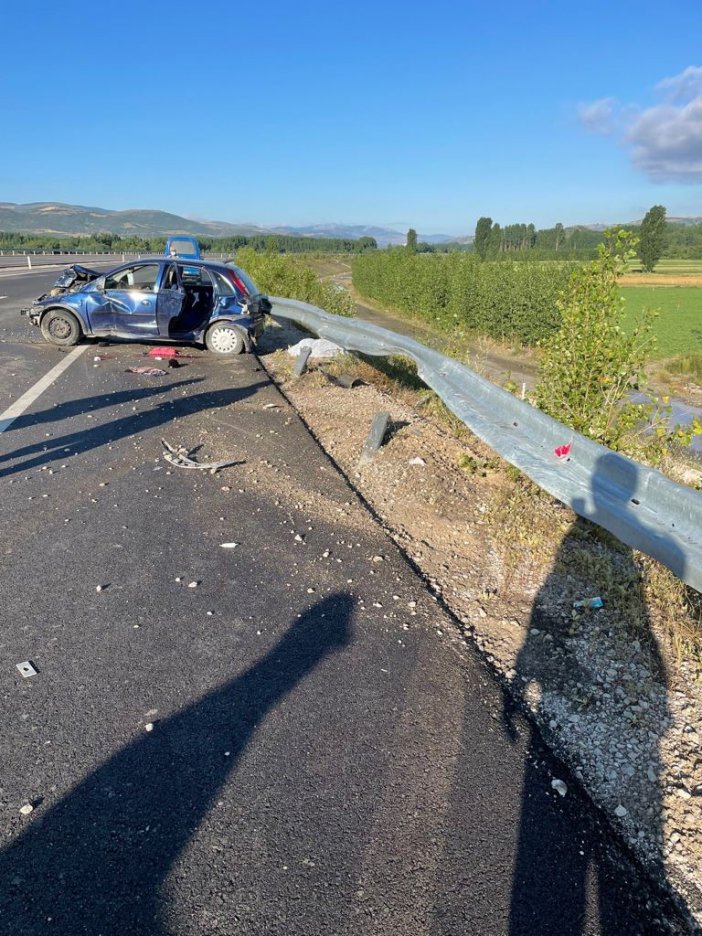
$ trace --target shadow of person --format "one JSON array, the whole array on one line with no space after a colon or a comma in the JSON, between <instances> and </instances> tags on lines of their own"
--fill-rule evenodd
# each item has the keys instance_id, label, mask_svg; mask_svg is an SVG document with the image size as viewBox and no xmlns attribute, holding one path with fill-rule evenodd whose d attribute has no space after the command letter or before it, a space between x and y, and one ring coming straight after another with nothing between
<instances>
[{"instance_id":1,"label":"shadow of person","mask_svg":"<svg viewBox=\"0 0 702 936\"><path fill-rule=\"evenodd\" d=\"M151 407L89 428L35 442L0 455L0 462L15 462L15 464L0 467L0 478L28 471L48 463L55 459L89 452L95 449L167 424L175 418L200 412L223 409L252 395L266 384L264 380L240 388L230 387L162 400ZM169 386L174 391L197 381L180 381ZM86 410L90 411L90 400L86 400Z\"/></svg>"},{"instance_id":2,"label":"shadow of person","mask_svg":"<svg viewBox=\"0 0 702 936\"><path fill-rule=\"evenodd\" d=\"M512 701L505 706L506 723L511 725L510 705L525 700L526 692L537 693L543 720L569 739L586 784L599 790L609 811L626 810L624 822L629 839L644 831L640 843L653 874L662 875L659 741L668 719L665 666L651 627L640 574L631 549L603 533L589 521L578 517L561 542L553 568L535 601L528 633L518 655L511 687ZM554 839L557 821L544 816L544 784L535 767L538 740L532 727L531 748L525 762L521 812L510 909L510 936L525 936L536 933L575 936L591 931L588 905L596 894L599 928L593 931L609 936L622 933L619 895L623 881L615 879L599 851L579 840ZM592 478L589 497L574 504L575 513L585 513L595 523L622 530L630 541L635 537L638 478L637 464L612 452L600 457ZM604 596L605 610L583 607L574 611L574 600ZM661 541L677 569L684 569L684 558L675 544Z\"/></svg>"},{"instance_id":3,"label":"shadow of person","mask_svg":"<svg viewBox=\"0 0 702 936\"><path fill-rule=\"evenodd\" d=\"M327 657L351 643L352 597L339 592L319 602L294 623L267 655L239 676L160 723L102 765L0 854L0 933L27 936L49 932L63 936L83 934L110 936L155 936L169 932L165 920L166 903L162 893L164 881L269 712Z\"/></svg>"}]
</instances>

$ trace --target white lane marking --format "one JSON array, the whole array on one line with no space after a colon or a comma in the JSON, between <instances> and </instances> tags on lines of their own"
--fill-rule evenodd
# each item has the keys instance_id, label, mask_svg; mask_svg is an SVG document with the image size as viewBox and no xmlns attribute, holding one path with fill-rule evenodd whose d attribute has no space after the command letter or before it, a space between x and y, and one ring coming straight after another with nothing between
<instances>
[{"instance_id":1,"label":"white lane marking","mask_svg":"<svg viewBox=\"0 0 702 936\"><path fill-rule=\"evenodd\" d=\"M7 296L1 295L0 296L0 300L8 298Z\"/></svg>"},{"instance_id":2,"label":"white lane marking","mask_svg":"<svg viewBox=\"0 0 702 936\"><path fill-rule=\"evenodd\" d=\"M0 414L0 434L9 428L9 427L77 358L87 350L87 345L78 346L53 368L48 372L32 387L9 407L4 413Z\"/></svg>"}]
</instances>

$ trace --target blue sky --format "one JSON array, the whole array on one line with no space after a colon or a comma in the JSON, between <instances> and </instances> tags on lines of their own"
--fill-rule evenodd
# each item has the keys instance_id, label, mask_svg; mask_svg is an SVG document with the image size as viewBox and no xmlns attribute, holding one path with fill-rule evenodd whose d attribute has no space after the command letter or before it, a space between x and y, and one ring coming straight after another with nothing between
<instances>
[{"instance_id":1,"label":"blue sky","mask_svg":"<svg viewBox=\"0 0 702 936\"><path fill-rule=\"evenodd\" d=\"M52 5L7 4L0 25L0 202L60 201L117 209L154 207L193 217L263 224L353 223L416 228L423 233L472 234L478 216L488 215L502 224L533 221L537 226L633 220L658 202L672 215L702 215L702 5L696 0L657 2L443 2L424 3L358 0L344 7L305 0L251 4L220 2L149 4L128 0L108 7L71 1Z\"/></svg>"}]
</instances>

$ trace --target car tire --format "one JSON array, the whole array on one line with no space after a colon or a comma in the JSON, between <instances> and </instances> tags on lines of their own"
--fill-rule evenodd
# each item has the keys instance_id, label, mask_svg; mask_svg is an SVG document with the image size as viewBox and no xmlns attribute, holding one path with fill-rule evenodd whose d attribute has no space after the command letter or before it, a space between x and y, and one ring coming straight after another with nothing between
<instances>
[{"instance_id":1,"label":"car tire","mask_svg":"<svg viewBox=\"0 0 702 936\"><path fill-rule=\"evenodd\" d=\"M50 343L61 346L72 346L77 344L82 336L81 327L76 317L69 312L59 309L47 310L41 321L41 331L44 338Z\"/></svg>"},{"instance_id":2,"label":"car tire","mask_svg":"<svg viewBox=\"0 0 702 936\"><path fill-rule=\"evenodd\" d=\"M246 343L242 329L229 321L215 323L207 332L205 338L206 347L211 352L224 355L231 355L243 353Z\"/></svg>"}]
</instances>

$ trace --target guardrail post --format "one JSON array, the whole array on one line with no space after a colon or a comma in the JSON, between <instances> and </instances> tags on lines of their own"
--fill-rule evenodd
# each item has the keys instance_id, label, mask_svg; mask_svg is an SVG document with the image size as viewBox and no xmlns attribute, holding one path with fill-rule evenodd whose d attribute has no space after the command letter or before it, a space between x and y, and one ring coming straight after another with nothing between
<instances>
[{"instance_id":1,"label":"guardrail post","mask_svg":"<svg viewBox=\"0 0 702 936\"><path fill-rule=\"evenodd\" d=\"M311 353L311 347L303 347L297 356L293 370L294 376L299 377L303 374L306 369L307 363Z\"/></svg>"},{"instance_id":2,"label":"guardrail post","mask_svg":"<svg viewBox=\"0 0 702 936\"><path fill-rule=\"evenodd\" d=\"M376 414L373 420L370 431L364 443L360 461L362 465L370 461L382 445L390 418L390 413L382 411Z\"/></svg>"}]
</instances>

